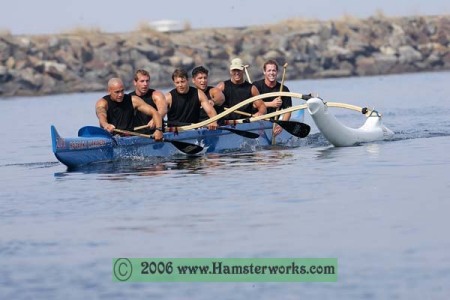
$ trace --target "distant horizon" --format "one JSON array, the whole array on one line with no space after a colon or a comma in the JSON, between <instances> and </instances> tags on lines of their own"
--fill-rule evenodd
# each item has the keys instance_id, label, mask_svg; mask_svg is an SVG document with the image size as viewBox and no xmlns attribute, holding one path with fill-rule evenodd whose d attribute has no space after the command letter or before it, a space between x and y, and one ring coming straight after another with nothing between
<instances>
[{"instance_id":1,"label":"distant horizon","mask_svg":"<svg viewBox=\"0 0 450 300\"><path fill-rule=\"evenodd\" d=\"M207 1L187 2L178 0L150 3L144 0L128 0L125 5L112 4L105 1L80 0L68 3L43 0L36 2L29 2L24 0L6 1L2 6L4 13L0 21L0 33L8 33L14 35L60 34L82 29L110 33L122 33L136 31L145 24L162 20L172 20L189 25L191 29L230 28L254 26L279 23L291 19L299 19L323 21L336 20L346 17L353 17L359 19L363 19L380 14L389 17L437 16L450 14L450 1L434 0L399 0L391 1L385 0L363 3L357 0L342 0L338 2L327 0L317 0L313 2L304 0L279 0L275 2L266 0L229 0L219 5L212 5Z\"/></svg>"}]
</instances>

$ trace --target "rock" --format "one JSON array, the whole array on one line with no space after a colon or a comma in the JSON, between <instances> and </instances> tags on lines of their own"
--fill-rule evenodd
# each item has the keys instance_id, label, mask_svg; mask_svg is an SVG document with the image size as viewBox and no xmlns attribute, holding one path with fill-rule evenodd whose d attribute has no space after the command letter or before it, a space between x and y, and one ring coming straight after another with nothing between
<instances>
[{"instance_id":1,"label":"rock","mask_svg":"<svg viewBox=\"0 0 450 300\"><path fill-rule=\"evenodd\" d=\"M377 71L377 74L389 74L390 72L399 61L398 57L396 55L390 54L379 54L375 53L373 57L374 57L375 61L374 63ZM389 50L388 53L390 53Z\"/></svg>"},{"instance_id":2,"label":"rock","mask_svg":"<svg viewBox=\"0 0 450 300\"><path fill-rule=\"evenodd\" d=\"M9 73L7 68L3 66L0 66L0 83L5 83L11 80L12 79L12 75Z\"/></svg>"},{"instance_id":3,"label":"rock","mask_svg":"<svg viewBox=\"0 0 450 300\"><path fill-rule=\"evenodd\" d=\"M186 30L172 33L159 33L147 31L113 34L97 32L84 32L56 35L22 36L0 35L0 95L32 95L39 93L82 92L104 90L109 77L118 76L131 84L134 71L139 68L149 69L151 73L151 85L157 87L172 86L171 75L175 68L181 67L190 72L195 65L205 65L210 71L210 77L213 83L229 78L229 61L238 56L251 66L249 70L253 79L262 77L262 66L267 59L275 59L281 65L287 62L289 79L356 76L450 69L450 16L434 16L391 18L379 16L365 19L347 18L335 21L319 21L291 20L275 24L238 28Z\"/></svg>"},{"instance_id":4,"label":"rock","mask_svg":"<svg viewBox=\"0 0 450 300\"><path fill-rule=\"evenodd\" d=\"M398 51L399 55L399 62L402 64L412 63L413 62L422 60L422 54L411 46L407 45L408 46L403 46L399 47Z\"/></svg>"},{"instance_id":5,"label":"rock","mask_svg":"<svg viewBox=\"0 0 450 300\"><path fill-rule=\"evenodd\" d=\"M16 61L14 57L12 56L8 57L8 58L5 63L6 68L11 69L13 69L15 67Z\"/></svg>"},{"instance_id":6,"label":"rock","mask_svg":"<svg viewBox=\"0 0 450 300\"><path fill-rule=\"evenodd\" d=\"M45 73L54 78L58 80L62 80L65 77L64 74L65 73L67 69L66 65L61 64L56 62L50 61L45 61L44 64L44 73Z\"/></svg>"}]
</instances>

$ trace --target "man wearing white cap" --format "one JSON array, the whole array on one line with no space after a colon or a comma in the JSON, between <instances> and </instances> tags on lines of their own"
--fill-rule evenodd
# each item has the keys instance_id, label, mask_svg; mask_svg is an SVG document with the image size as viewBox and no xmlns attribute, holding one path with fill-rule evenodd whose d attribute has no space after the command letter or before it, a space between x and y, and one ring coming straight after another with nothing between
<instances>
[{"instance_id":1,"label":"man wearing white cap","mask_svg":"<svg viewBox=\"0 0 450 300\"><path fill-rule=\"evenodd\" d=\"M224 106L229 108L251 97L259 95L258 89L253 85L244 79L244 65L239 57L231 60L230 71L230 79L225 81L220 82L217 86L223 93L225 97ZM266 107L263 101L260 99L238 110L252 114L254 116L258 116L266 114ZM231 113L224 118L230 120L242 118L242 116L236 113Z\"/></svg>"}]
</instances>

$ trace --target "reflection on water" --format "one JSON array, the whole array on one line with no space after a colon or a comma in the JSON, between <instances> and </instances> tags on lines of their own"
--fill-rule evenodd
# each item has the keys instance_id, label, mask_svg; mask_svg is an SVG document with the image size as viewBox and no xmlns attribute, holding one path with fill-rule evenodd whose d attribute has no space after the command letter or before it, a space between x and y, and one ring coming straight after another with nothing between
<instances>
[{"instance_id":1,"label":"reflection on water","mask_svg":"<svg viewBox=\"0 0 450 300\"><path fill-rule=\"evenodd\" d=\"M338 158L347 152L352 151L356 148L362 147L366 152L369 156L367 157L377 157L380 152L380 145L388 142L384 141L379 141L371 143L365 143L357 145L350 147L338 147L328 146L322 149L317 150L315 155L316 159L331 159Z\"/></svg>"},{"instance_id":2,"label":"reflection on water","mask_svg":"<svg viewBox=\"0 0 450 300\"><path fill-rule=\"evenodd\" d=\"M99 163L82 166L78 168L68 169L64 172L58 172L53 175L58 178L68 177L74 174L101 174L112 175L101 178L115 180L125 179L131 176L158 176L163 174L169 170L183 170L189 173L196 173L207 167L210 167L215 164L210 161L204 156L198 156L194 157L187 157L166 159L162 158L142 158L124 159L117 161L103 163Z\"/></svg>"},{"instance_id":3,"label":"reflection on water","mask_svg":"<svg viewBox=\"0 0 450 300\"><path fill-rule=\"evenodd\" d=\"M96 179L105 180L125 180L135 176L145 176L152 177L166 175L177 177L179 176L207 174L218 168L223 171L244 167L256 169L263 165L269 166L276 166L289 158L293 158L292 148L277 146L272 146L270 150L253 152L239 152L223 154L209 154L202 156L190 156L174 158L144 158L124 159L112 162L91 164L61 172L54 173L54 177L59 180L73 177L77 177L81 174L93 174L101 175Z\"/></svg>"},{"instance_id":4,"label":"reflection on water","mask_svg":"<svg viewBox=\"0 0 450 300\"><path fill-rule=\"evenodd\" d=\"M377 157L380 153L380 144L378 143L370 143L365 146L365 148L368 154L370 154L372 156Z\"/></svg>"}]
</instances>

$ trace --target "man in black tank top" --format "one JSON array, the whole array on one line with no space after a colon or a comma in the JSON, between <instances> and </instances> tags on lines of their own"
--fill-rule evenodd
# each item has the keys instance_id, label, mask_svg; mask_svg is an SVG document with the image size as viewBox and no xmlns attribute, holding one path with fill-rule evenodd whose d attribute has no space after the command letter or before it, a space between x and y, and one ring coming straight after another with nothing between
<instances>
[{"instance_id":1,"label":"man in black tank top","mask_svg":"<svg viewBox=\"0 0 450 300\"><path fill-rule=\"evenodd\" d=\"M259 95L258 89L250 83L244 80L243 72L244 66L241 59L237 58L232 60L230 67L230 79L219 83L216 87L224 93L225 99L224 106L228 108L233 106L251 97ZM239 109L240 110L251 114L254 116L258 116L266 114L266 107L263 101L259 99L250 104ZM237 113L231 113L223 118L230 120L243 118L243 116Z\"/></svg>"},{"instance_id":2,"label":"man in black tank top","mask_svg":"<svg viewBox=\"0 0 450 300\"><path fill-rule=\"evenodd\" d=\"M189 86L187 71L180 69L176 69L171 76L175 86L176 87L166 94L166 100L169 107L167 117L169 125L174 125L176 126L184 124L198 123L200 116L200 107L203 107L209 118L216 116L216 112L213 107L208 101L208 99L204 92L196 88ZM216 121L215 121L207 125L208 129L213 130L217 129L218 125Z\"/></svg>"},{"instance_id":3,"label":"man in black tank top","mask_svg":"<svg viewBox=\"0 0 450 300\"><path fill-rule=\"evenodd\" d=\"M223 111L222 105L223 105L225 98L221 90L217 88L212 86L208 86L208 76L209 72L204 66L200 66L192 69L192 82L196 88L204 92L206 95L210 104L214 106L217 114ZM209 117L206 113L203 108L201 108L200 115L200 122L209 118Z\"/></svg>"},{"instance_id":4,"label":"man in black tank top","mask_svg":"<svg viewBox=\"0 0 450 300\"><path fill-rule=\"evenodd\" d=\"M125 95L124 90L124 86L122 80L118 78L113 78L108 81L108 94L98 100L96 104L96 114L99 120L100 126L109 132L113 133L115 129L133 130L133 120L134 110L138 110L152 117L156 126L154 136L155 141L161 141L163 137L162 119L158 112L151 106L146 103L138 96Z\"/></svg>"},{"instance_id":5,"label":"man in black tank top","mask_svg":"<svg viewBox=\"0 0 450 300\"><path fill-rule=\"evenodd\" d=\"M257 88L261 94L269 93L274 92L280 92L281 83L277 81L278 69L278 63L274 60L269 60L264 63L263 70L264 78L253 83ZM267 112L270 113L275 111L278 109L284 109L292 107L292 101L291 97L271 97L263 99L267 108ZM282 132L282 126L276 125L274 129L274 134L277 135ZM289 121L291 116L290 112L283 114L282 121ZM289 92L290 90L284 84L282 90L284 92Z\"/></svg>"},{"instance_id":6,"label":"man in black tank top","mask_svg":"<svg viewBox=\"0 0 450 300\"><path fill-rule=\"evenodd\" d=\"M129 94L138 96L144 100L148 104L155 108L163 119L167 111L167 103L164 94L158 90L150 89L150 75L148 71L140 69L135 72L134 78L134 82L135 90ZM153 130L156 126L154 122L151 117L135 109L134 120L134 127L142 126L149 124L150 128L145 131Z\"/></svg>"}]
</instances>

